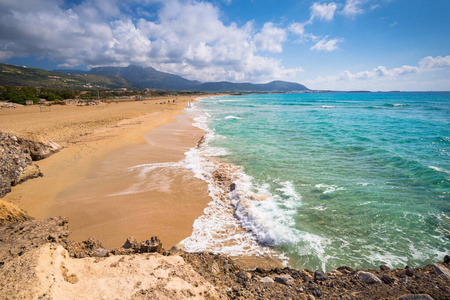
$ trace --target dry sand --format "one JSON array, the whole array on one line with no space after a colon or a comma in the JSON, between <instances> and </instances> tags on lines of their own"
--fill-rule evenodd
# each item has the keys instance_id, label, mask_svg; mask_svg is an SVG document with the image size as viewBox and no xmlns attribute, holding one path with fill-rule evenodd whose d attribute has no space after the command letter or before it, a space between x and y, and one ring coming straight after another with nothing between
<instances>
[{"instance_id":1,"label":"dry sand","mask_svg":"<svg viewBox=\"0 0 450 300\"><path fill-rule=\"evenodd\" d=\"M115 103L84 107L70 106L52 106L51 112L39 112L39 107L27 107L0 110L0 129L24 137L30 137L46 141L51 140L66 147L60 152L44 160L37 162L45 176L17 185L4 199L18 205L34 217L41 218L56 215L68 216L72 240L82 240L94 235L107 247L118 247L129 236L136 236L140 241L156 234L163 242L165 248L169 248L191 234L193 221L199 217L210 200L206 183L196 178L179 164L188 149L195 146L204 132L192 126L192 120L182 113L186 105L193 97L178 97L175 104L158 104L169 98L135 102Z\"/></svg>"}]
</instances>

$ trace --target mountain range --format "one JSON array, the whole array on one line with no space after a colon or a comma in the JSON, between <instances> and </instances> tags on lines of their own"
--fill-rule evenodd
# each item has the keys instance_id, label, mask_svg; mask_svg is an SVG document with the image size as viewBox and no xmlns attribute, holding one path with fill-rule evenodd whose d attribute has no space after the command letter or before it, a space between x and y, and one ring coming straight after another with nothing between
<instances>
[{"instance_id":1,"label":"mountain range","mask_svg":"<svg viewBox=\"0 0 450 300\"><path fill-rule=\"evenodd\" d=\"M29 86L55 88L84 88L88 87L97 88L125 88L136 89L145 88L159 90L188 91L219 92L291 92L308 91L309 89L303 85L297 83L281 81L274 81L264 84L221 82L210 82L202 83L198 81L189 80L177 75L172 74L159 71L151 67L143 67L132 65L125 67L101 67L93 68L89 71L75 70L60 70L48 71L34 68L22 67L6 64L0 64L0 85Z\"/></svg>"},{"instance_id":2,"label":"mountain range","mask_svg":"<svg viewBox=\"0 0 450 300\"><path fill-rule=\"evenodd\" d=\"M265 84L241 83L235 83L223 81L221 82L209 82L203 83L186 79L180 76L159 71L151 67L143 67L132 65L126 67L101 67L93 68L89 71L84 72L76 70L55 70L55 71L68 73L79 74L104 75L109 76L118 76L144 88L167 90L182 90L193 91L216 92L284 92L305 91L310 90L303 85L296 83L281 81L275 81Z\"/></svg>"}]
</instances>

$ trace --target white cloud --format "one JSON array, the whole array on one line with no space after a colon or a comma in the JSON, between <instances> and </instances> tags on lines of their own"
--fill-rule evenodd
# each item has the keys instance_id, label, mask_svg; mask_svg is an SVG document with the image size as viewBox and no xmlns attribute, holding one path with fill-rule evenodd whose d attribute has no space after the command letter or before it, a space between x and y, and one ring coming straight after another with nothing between
<instances>
[{"instance_id":1,"label":"white cloud","mask_svg":"<svg viewBox=\"0 0 450 300\"><path fill-rule=\"evenodd\" d=\"M310 21L311 23L314 18L317 18L321 20L331 21L333 19L337 6L334 2L322 4L316 2L310 7L311 13L311 17Z\"/></svg>"},{"instance_id":2,"label":"white cloud","mask_svg":"<svg viewBox=\"0 0 450 300\"><path fill-rule=\"evenodd\" d=\"M285 29L277 28L273 23L269 22L265 23L260 33L256 34L253 41L255 45L258 50L266 50L272 52L282 52L282 43L286 41L286 33Z\"/></svg>"},{"instance_id":3,"label":"white cloud","mask_svg":"<svg viewBox=\"0 0 450 300\"><path fill-rule=\"evenodd\" d=\"M342 11L343 14L347 16L353 16L359 14L361 14L365 11L359 7L362 3L362 1L360 0L347 0L345 5Z\"/></svg>"},{"instance_id":4,"label":"white cloud","mask_svg":"<svg viewBox=\"0 0 450 300\"><path fill-rule=\"evenodd\" d=\"M288 27L289 31L296 35L301 36L303 36L305 32L305 28L304 30L305 24L303 23L296 23L294 22Z\"/></svg>"},{"instance_id":5,"label":"white cloud","mask_svg":"<svg viewBox=\"0 0 450 300\"><path fill-rule=\"evenodd\" d=\"M429 56L419 61L418 66L413 66L405 65L401 67L393 68L389 69L383 66L379 66L370 70L353 73L347 70L337 75L327 76L323 77L319 76L315 79L303 81L310 88L348 90L354 89L358 90L363 89L375 90L386 89L398 90L396 89L413 90L450 90L450 56L441 56L433 57Z\"/></svg>"},{"instance_id":6,"label":"white cloud","mask_svg":"<svg viewBox=\"0 0 450 300\"><path fill-rule=\"evenodd\" d=\"M342 42L342 39L333 39L327 40L327 37L326 37L324 38L323 38L310 48L311 50L324 51L328 52L336 50L338 48L337 44L340 42Z\"/></svg>"},{"instance_id":7,"label":"white cloud","mask_svg":"<svg viewBox=\"0 0 450 300\"><path fill-rule=\"evenodd\" d=\"M443 56L438 56L434 58L430 56L428 56L423 59L419 62L419 65L421 69L426 70L440 68L446 68L450 67L450 54L449 56L441 57Z\"/></svg>"},{"instance_id":8,"label":"white cloud","mask_svg":"<svg viewBox=\"0 0 450 300\"><path fill-rule=\"evenodd\" d=\"M133 64L144 66L152 66L160 70L174 73L202 81L217 80L246 81L259 81L275 79L286 79L296 74L302 68L284 68L279 60L258 54L258 51L282 52L282 43L286 41L286 29L280 28L271 23L266 23L259 32L251 21L239 27L236 23L225 25L220 18L221 11L209 2L172 0L168 1L156 0L139 1L135 0L102 0L84 1L77 5L66 4L57 0L24 0L26 5L18 5L16 0L5 0L0 2L0 59L32 55L58 61L61 65L74 67L78 65L99 66L111 65L122 66ZM135 19L129 11L130 3L139 6L141 16L152 16L148 19ZM146 7L151 14L141 14Z\"/></svg>"}]
</instances>

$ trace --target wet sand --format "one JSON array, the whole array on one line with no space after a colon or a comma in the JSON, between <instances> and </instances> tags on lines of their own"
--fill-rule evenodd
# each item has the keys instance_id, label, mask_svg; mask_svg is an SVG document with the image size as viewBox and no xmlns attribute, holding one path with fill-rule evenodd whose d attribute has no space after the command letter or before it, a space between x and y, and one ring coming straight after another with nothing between
<instances>
[{"instance_id":1,"label":"wet sand","mask_svg":"<svg viewBox=\"0 0 450 300\"><path fill-rule=\"evenodd\" d=\"M140 102L115 104L108 106L88 108L82 107L63 108L58 115L53 111L47 114L50 120L44 120L42 115L26 112L22 113L14 112L15 119L23 117L29 129L34 125L26 120L39 119L35 127L40 129L30 133L45 140L51 137L68 147L60 152L44 160L37 162L45 176L28 181L13 188L12 192L6 196L4 200L17 204L33 216L39 218L57 215L69 217L69 228L72 232L71 239L78 241L93 236L101 241L108 248L121 246L128 236L134 236L139 240L148 239L156 234L162 241L165 248L169 248L191 234L193 221L200 216L210 199L206 183L196 178L180 164L185 152L196 145L203 133L200 129L192 126L192 120L182 113L187 103L179 99L179 103L172 105L157 105L153 102L147 102L146 111L134 114L125 112L143 109L144 103ZM17 122L13 122L15 129L8 132L26 135L26 130ZM86 129L77 137L77 127ZM88 115L89 119L83 122L84 115ZM71 125L72 111L75 116ZM66 127L67 133L60 133Z\"/></svg>"}]
</instances>

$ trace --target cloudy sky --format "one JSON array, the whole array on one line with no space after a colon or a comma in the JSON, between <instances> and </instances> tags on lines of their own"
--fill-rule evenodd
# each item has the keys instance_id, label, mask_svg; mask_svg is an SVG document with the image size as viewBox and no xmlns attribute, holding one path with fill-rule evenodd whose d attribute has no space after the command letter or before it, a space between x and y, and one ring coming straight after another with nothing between
<instances>
[{"instance_id":1,"label":"cloudy sky","mask_svg":"<svg viewBox=\"0 0 450 300\"><path fill-rule=\"evenodd\" d=\"M302 83L313 89L362 90L450 90L450 0L336 0L332 1L286 0L73 0L0 0L0 62L47 69L64 68L87 69L97 66L126 66L130 64L153 67L159 70L180 75L189 79L202 81L265 82L278 79Z\"/></svg>"}]
</instances>

